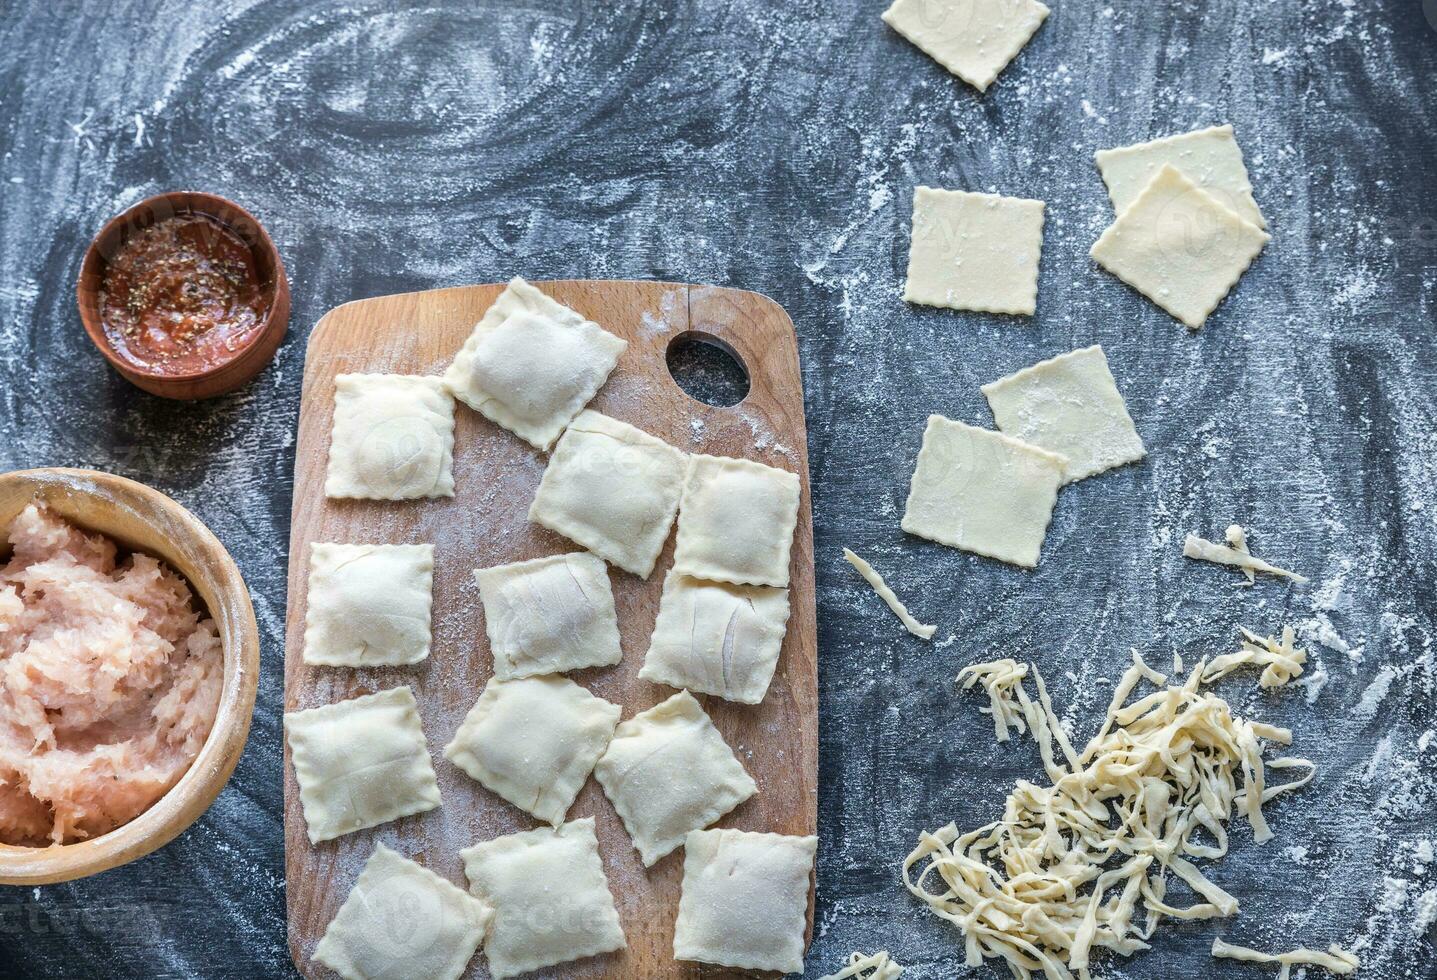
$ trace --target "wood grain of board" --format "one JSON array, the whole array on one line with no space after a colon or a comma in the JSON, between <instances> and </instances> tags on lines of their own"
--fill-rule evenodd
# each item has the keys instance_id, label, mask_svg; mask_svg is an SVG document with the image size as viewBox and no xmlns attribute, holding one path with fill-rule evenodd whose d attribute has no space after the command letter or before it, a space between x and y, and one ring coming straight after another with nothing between
<instances>
[{"instance_id":1,"label":"wood grain of board","mask_svg":"<svg viewBox=\"0 0 1437 980\"><path fill-rule=\"evenodd\" d=\"M503 286L494 283L355 301L332 310L316 325L309 340L298 431L288 581L285 711L301 710L405 683L414 688L444 802L439 809L312 846L307 837L287 743L284 756L285 830L289 944L297 968L307 977L333 976L311 954L378 840L466 888L459 851L473 843L537 826L537 821L479 785L440 754L493 672L473 569L577 549L572 542L527 521L527 510L548 457L461 404L456 402L455 498L412 502L329 500L323 495L336 375L348 372L440 374ZM761 705L746 706L700 696L712 719L758 784L759 792L715 826L802 835L815 834L818 760L816 632L811 508L801 379L794 325L780 306L764 296L741 290L660 282L562 281L537 284L543 291L630 342L615 371L589 407L636 425L687 451L750 458L797 473L802 483L800 514L791 559L791 616L773 684ZM432 656L416 667L355 669L305 666L302 656L310 543L327 542L435 544ZM544 977L670 978L726 975L720 968L675 962L671 944L682 870L682 848L646 869L596 780L589 779L567 818L596 817L601 855L628 940L628 950L539 972ZM673 689L638 679L673 549L672 533L648 580L610 568L625 656L620 666L577 671L569 676L632 715L672 695ZM668 344L689 331L718 342L740 357L750 376L750 393L736 406L715 408L692 399L675 384L665 364ZM488 977L481 951L465 976Z\"/></svg>"}]
</instances>

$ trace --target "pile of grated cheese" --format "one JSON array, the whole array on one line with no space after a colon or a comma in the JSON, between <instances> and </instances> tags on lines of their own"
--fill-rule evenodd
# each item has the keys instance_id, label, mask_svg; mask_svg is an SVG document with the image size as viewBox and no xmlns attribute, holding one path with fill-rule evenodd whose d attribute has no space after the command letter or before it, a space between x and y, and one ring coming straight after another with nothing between
<instances>
[{"instance_id":1,"label":"pile of grated cheese","mask_svg":"<svg viewBox=\"0 0 1437 980\"><path fill-rule=\"evenodd\" d=\"M1261 807L1278 795L1305 786L1315 773L1313 763L1297 757L1263 758L1263 743L1291 744L1290 730L1236 717L1227 702L1201 686L1244 666L1261 667L1263 687L1280 687L1301 673L1306 657L1287 628L1279 641L1245 631L1240 651L1197 664L1182 685L1172 685L1137 654L1119 682L1100 730L1079 754L1058 722L1038 669L1009 659L973 665L958 675L965 688L983 685L999 741L1006 741L1010 730L1033 733L1050 785L1019 780L1007 799L1003 819L963 834L952 823L923 837L901 866L906 886L935 914L955 924L964 933L968 966L997 957L1021 980L1088 978L1093 950L1106 949L1126 957L1145 948L1163 918L1202 919L1234 915L1239 902L1201 872L1194 861L1222 858L1228 847L1226 825L1236 812L1248 820L1259 844L1273 837ZM1166 901L1169 875L1186 882L1199 900L1181 907ZM1297 779L1268 786L1268 770L1305 770ZM1143 680L1158 689L1127 703ZM1030 696L1023 685L1031 676L1037 697Z\"/></svg>"}]
</instances>

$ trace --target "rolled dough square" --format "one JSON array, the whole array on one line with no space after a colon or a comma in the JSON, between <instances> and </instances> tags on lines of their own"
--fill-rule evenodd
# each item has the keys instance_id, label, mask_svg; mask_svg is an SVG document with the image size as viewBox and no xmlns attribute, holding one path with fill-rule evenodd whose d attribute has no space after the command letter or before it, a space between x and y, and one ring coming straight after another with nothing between
<instances>
[{"instance_id":1,"label":"rolled dough square","mask_svg":"<svg viewBox=\"0 0 1437 980\"><path fill-rule=\"evenodd\" d=\"M453 496L452 454L453 446L453 399L440 378L396 375L341 374L337 376L332 436L325 491L327 497L396 500Z\"/></svg>"},{"instance_id":2,"label":"rolled dough square","mask_svg":"<svg viewBox=\"0 0 1437 980\"><path fill-rule=\"evenodd\" d=\"M682 886L673 944L675 959L714 964L739 969L777 971L784 974L802 972L810 878L817 847L817 838L726 830L698 830L687 835Z\"/></svg>"},{"instance_id":3,"label":"rolled dough square","mask_svg":"<svg viewBox=\"0 0 1437 980\"><path fill-rule=\"evenodd\" d=\"M306 663L333 666L409 665L422 661L430 654L433 545L371 545L312 543L308 587L305 638L303 658Z\"/></svg>"},{"instance_id":4,"label":"rolled dough square","mask_svg":"<svg viewBox=\"0 0 1437 980\"><path fill-rule=\"evenodd\" d=\"M1223 125L1118 148L1097 151L1095 157L1117 214L1121 214L1144 190L1164 165L1170 165L1225 206L1262 229L1266 229L1266 223L1253 197L1251 184L1232 125Z\"/></svg>"},{"instance_id":5,"label":"rolled dough square","mask_svg":"<svg viewBox=\"0 0 1437 980\"><path fill-rule=\"evenodd\" d=\"M607 569L603 560L589 553L569 553L475 571L484 608L486 628L494 658L494 677L504 679L563 672L590 666L609 666L619 663L622 657L616 611Z\"/></svg>"},{"instance_id":6,"label":"rolled dough square","mask_svg":"<svg viewBox=\"0 0 1437 980\"><path fill-rule=\"evenodd\" d=\"M472 891L495 908L495 915L484 948L494 980L499 980L573 960L624 949L626 942L599 854L593 817L553 827L517 833L474 845L461 853Z\"/></svg>"},{"instance_id":7,"label":"rolled dough square","mask_svg":"<svg viewBox=\"0 0 1437 980\"><path fill-rule=\"evenodd\" d=\"M555 675L507 680L491 680L444 752L445 756L486 787L525 812L558 826L613 735L622 710L568 679Z\"/></svg>"},{"instance_id":8,"label":"rolled dough square","mask_svg":"<svg viewBox=\"0 0 1437 980\"><path fill-rule=\"evenodd\" d=\"M379 843L367 861L355 885L315 948L314 959L348 980L399 980L410 977L423 977L435 980L458 980L476 950L493 915L493 909L452 883Z\"/></svg>"},{"instance_id":9,"label":"rolled dough square","mask_svg":"<svg viewBox=\"0 0 1437 980\"><path fill-rule=\"evenodd\" d=\"M1147 454L1111 373L1102 346L1094 345L1046 360L982 387L998 426L1003 433L1066 458L1065 482L1073 482L1142 458Z\"/></svg>"},{"instance_id":10,"label":"rolled dough square","mask_svg":"<svg viewBox=\"0 0 1437 980\"><path fill-rule=\"evenodd\" d=\"M882 15L884 21L951 72L983 92L1019 52L1048 16L1049 8L1035 0L896 0Z\"/></svg>"},{"instance_id":11,"label":"rolled dough square","mask_svg":"<svg viewBox=\"0 0 1437 980\"><path fill-rule=\"evenodd\" d=\"M686 690L620 724L594 773L624 823L645 865L650 866L681 845L687 833L709 825L757 792L754 783L701 706Z\"/></svg>"},{"instance_id":12,"label":"rolled dough square","mask_svg":"<svg viewBox=\"0 0 1437 980\"><path fill-rule=\"evenodd\" d=\"M1090 254L1097 262L1192 329L1199 329L1262 249L1271 236L1208 194L1170 165L1165 165L1138 197L1118 217L1093 246Z\"/></svg>"},{"instance_id":13,"label":"rolled dough square","mask_svg":"<svg viewBox=\"0 0 1437 980\"><path fill-rule=\"evenodd\" d=\"M1042 201L919 186L915 190L908 270L904 298L907 302L954 309L1010 314L1033 314L1035 309L1045 205Z\"/></svg>"},{"instance_id":14,"label":"rolled dough square","mask_svg":"<svg viewBox=\"0 0 1437 980\"><path fill-rule=\"evenodd\" d=\"M678 504L683 482L685 454L639 428L587 409L571 423L554 450L529 511L529 519L565 536L614 565L646 579L668 535Z\"/></svg>"},{"instance_id":15,"label":"rolled dough square","mask_svg":"<svg viewBox=\"0 0 1437 980\"><path fill-rule=\"evenodd\" d=\"M523 279L515 276L483 316L443 377L457 398L543 451L548 449L563 430L606 381L628 343L551 298Z\"/></svg>"},{"instance_id":16,"label":"rolled dough square","mask_svg":"<svg viewBox=\"0 0 1437 980\"><path fill-rule=\"evenodd\" d=\"M789 614L787 589L704 581L671 570L665 579L658 615L640 678L748 704L760 703L769 687L779 656Z\"/></svg>"},{"instance_id":17,"label":"rolled dough square","mask_svg":"<svg viewBox=\"0 0 1437 980\"><path fill-rule=\"evenodd\" d=\"M800 480L796 474L750 460L695 454L689 460L680 507L673 569L693 577L742 584L787 587L789 579L789 559L800 503Z\"/></svg>"},{"instance_id":18,"label":"rolled dough square","mask_svg":"<svg viewBox=\"0 0 1437 980\"><path fill-rule=\"evenodd\" d=\"M1065 470L1065 458L1008 436L933 415L928 420L901 526L904 531L950 546L1025 567L1035 568Z\"/></svg>"},{"instance_id":19,"label":"rolled dough square","mask_svg":"<svg viewBox=\"0 0 1437 980\"><path fill-rule=\"evenodd\" d=\"M413 693L407 685L336 703L285 714L284 718L310 842L315 843L438 807L441 801Z\"/></svg>"}]
</instances>

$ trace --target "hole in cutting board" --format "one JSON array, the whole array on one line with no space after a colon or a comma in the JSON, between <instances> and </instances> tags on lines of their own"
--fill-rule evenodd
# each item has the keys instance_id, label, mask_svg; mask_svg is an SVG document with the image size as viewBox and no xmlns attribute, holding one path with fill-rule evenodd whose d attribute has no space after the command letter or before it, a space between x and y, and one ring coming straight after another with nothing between
<instances>
[{"instance_id":1,"label":"hole in cutting board","mask_svg":"<svg viewBox=\"0 0 1437 980\"><path fill-rule=\"evenodd\" d=\"M718 407L730 407L742 401L750 390L749 372L741 357L730 345L710 334L690 330L671 339L666 351L666 365L673 380L689 396L705 404Z\"/></svg>"}]
</instances>

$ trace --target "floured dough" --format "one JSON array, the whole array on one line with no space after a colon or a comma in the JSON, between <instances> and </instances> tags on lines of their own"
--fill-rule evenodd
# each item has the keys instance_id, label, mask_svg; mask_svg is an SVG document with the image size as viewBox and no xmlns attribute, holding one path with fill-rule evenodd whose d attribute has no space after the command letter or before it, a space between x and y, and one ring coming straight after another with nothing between
<instances>
[{"instance_id":1,"label":"floured dough","mask_svg":"<svg viewBox=\"0 0 1437 980\"><path fill-rule=\"evenodd\" d=\"M843 548L843 556L859 573L898 618L909 632L923 639L931 639L936 630L936 626L922 624L915 619L904 604L887 584L882 577L870 564L848 548Z\"/></svg>"},{"instance_id":2,"label":"floured dough","mask_svg":"<svg viewBox=\"0 0 1437 980\"><path fill-rule=\"evenodd\" d=\"M800 503L800 479L794 473L749 460L696 454L689 459L680 507L673 569L697 578L741 584L786 587L789 581L789 559Z\"/></svg>"},{"instance_id":3,"label":"floured dough","mask_svg":"<svg viewBox=\"0 0 1437 980\"><path fill-rule=\"evenodd\" d=\"M953 309L1012 314L1032 314L1035 310L1045 204L1041 201L919 186L915 189L910 250L904 301Z\"/></svg>"},{"instance_id":4,"label":"floured dough","mask_svg":"<svg viewBox=\"0 0 1437 980\"><path fill-rule=\"evenodd\" d=\"M726 830L693 831L686 838L683 882L673 942L675 958L751 970L773 970L783 973L802 973L810 879L818 838Z\"/></svg>"},{"instance_id":5,"label":"floured dough","mask_svg":"<svg viewBox=\"0 0 1437 980\"><path fill-rule=\"evenodd\" d=\"M453 496L452 454L453 446L453 399L440 378L396 375L343 374L337 376L332 436L325 489L326 497L395 500Z\"/></svg>"},{"instance_id":6,"label":"floured dough","mask_svg":"<svg viewBox=\"0 0 1437 980\"><path fill-rule=\"evenodd\" d=\"M483 316L443 377L457 398L538 448L547 451L563 430L606 381L628 343L551 298L520 277L515 277Z\"/></svg>"},{"instance_id":7,"label":"floured dough","mask_svg":"<svg viewBox=\"0 0 1437 980\"><path fill-rule=\"evenodd\" d=\"M1142 458L1147 454L1111 373L1102 347L1095 345L1046 360L982 387L999 429L1005 434L1066 457L1065 482L1073 482Z\"/></svg>"},{"instance_id":8,"label":"floured dough","mask_svg":"<svg viewBox=\"0 0 1437 980\"><path fill-rule=\"evenodd\" d=\"M646 866L650 866L682 844L687 833L707 826L754 794L757 787L697 701L686 690L620 724L594 773L620 816Z\"/></svg>"},{"instance_id":9,"label":"floured dough","mask_svg":"<svg viewBox=\"0 0 1437 980\"><path fill-rule=\"evenodd\" d=\"M365 864L358 880L315 948L314 959L348 980L406 980L415 976L432 980L459 980L494 914L492 908L438 875L379 843Z\"/></svg>"},{"instance_id":10,"label":"floured dough","mask_svg":"<svg viewBox=\"0 0 1437 980\"><path fill-rule=\"evenodd\" d=\"M619 663L622 656L615 606L606 565L601 559L588 553L570 553L478 570L474 573L484 606L486 629L494 658L494 675L501 680Z\"/></svg>"},{"instance_id":11,"label":"floured dough","mask_svg":"<svg viewBox=\"0 0 1437 980\"><path fill-rule=\"evenodd\" d=\"M413 693L407 685L340 702L283 715L310 842L315 843L438 807L441 801Z\"/></svg>"},{"instance_id":12,"label":"floured dough","mask_svg":"<svg viewBox=\"0 0 1437 980\"><path fill-rule=\"evenodd\" d=\"M930 415L911 483L902 529L937 542L1024 567L1035 568L1065 469L1065 458L1003 434Z\"/></svg>"},{"instance_id":13,"label":"floured dough","mask_svg":"<svg viewBox=\"0 0 1437 980\"><path fill-rule=\"evenodd\" d=\"M1286 578L1303 585L1309 581L1307 577L1269 563L1250 554L1246 547L1245 533L1242 539L1242 549L1212 542L1190 533L1185 537L1183 553L1185 557L1236 567L1246 572L1262 572Z\"/></svg>"},{"instance_id":14,"label":"floured dough","mask_svg":"<svg viewBox=\"0 0 1437 980\"><path fill-rule=\"evenodd\" d=\"M950 71L980 91L984 91L1019 52L1048 16L1050 9L1036 0L897 0L881 15L884 21Z\"/></svg>"},{"instance_id":15,"label":"floured dough","mask_svg":"<svg viewBox=\"0 0 1437 980\"><path fill-rule=\"evenodd\" d=\"M501 837L460 851L473 892L493 906L496 913L484 946L493 979L499 980L562 963L626 948L626 941L600 859L593 818L583 818L554 829L542 828Z\"/></svg>"},{"instance_id":16,"label":"floured dough","mask_svg":"<svg viewBox=\"0 0 1437 980\"><path fill-rule=\"evenodd\" d=\"M1261 229L1266 229L1266 223L1253 197L1251 184L1231 125L1222 125L1124 147L1097 151L1095 157L1117 214L1121 214L1140 194L1164 165L1170 165L1223 204Z\"/></svg>"},{"instance_id":17,"label":"floured dough","mask_svg":"<svg viewBox=\"0 0 1437 980\"><path fill-rule=\"evenodd\" d=\"M443 754L490 790L526 812L558 826L611 738L622 710L564 677L549 676L490 681Z\"/></svg>"},{"instance_id":18,"label":"floured dough","mask_svg":"<svg viewBox=\"0 0 1437 980\"><path fill-rule=\"evenodd\" d=\"M410 665L422 661L429 655L431 642L431 604L433 549L431 545L367 545L312 543L303 658L307 664L342 666Z\"/></svg>"},{"instance_id":19,"label":"floured dough","mask_svg":"<svg viewBox=\"0 0 1437 980\"><path fill-rule=\"evenodd\" d=\"M571 423L556 446L529 511L529 519L567 537L607 561L644 579L649 575L672 525L683 483L686 454L638 428L593 411L584 411Z\"/></svg>"},{"instance_id":20,"label":"floured dough","mask_svg":"<svg viewBox=\"0 0 1437 980\"><path fill-rule=\"evenodd\" d=\"M1276 954L1267 953L1247 947L1227 943L1215 936L1211 949L1211 955L1215 958L1225 958L1249 962L1281 964L1276 980L1288 980L1292 966L1316 966L1334 975L1344 976L1353 974L1362 964L1357 956L1335 944L1330 945L1326 952L1304 948L1300 948Z\"/></svg>"},{"instance_id":21,"label":"floured dough","mask_svg":"<svg viewBox=\"0 0 1437 980\"><path fill-rule=\"evenodd\" d=\"M903 975L905 969L892 960L888 952L882 951L869 956L858 952L851 954L844 968L837 973L820 978L820 980L896 980Z\"/></svg>"},{"instance_id":22,"label":"floured dough","mask_svg":"<svg viewBox=\"0 0 1437 980\"><path fill-rule=\"evenodd\" d=\"M1200 328L1262 249L1271 236L1195 185L1172 166L1164 166L1148 185L1096 242L1090 252L1093 259L1192 329Z\"/></svg>"},{"instance_id":23,"label":"floured dough","mask_svg":"<svg viewBox=\"0 0 1437 980\"><path fill-rule=\"evenodd\" d=\"M746 586L699 580L671 570L665 578L657 619L640 677L651 681L753 705L763 701L779 658L789 613L788 590L761 586Z\"/></svg>"}]
</instances>

